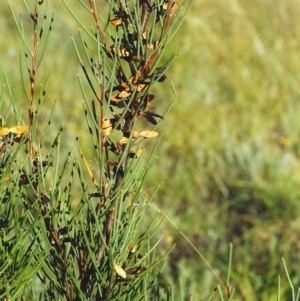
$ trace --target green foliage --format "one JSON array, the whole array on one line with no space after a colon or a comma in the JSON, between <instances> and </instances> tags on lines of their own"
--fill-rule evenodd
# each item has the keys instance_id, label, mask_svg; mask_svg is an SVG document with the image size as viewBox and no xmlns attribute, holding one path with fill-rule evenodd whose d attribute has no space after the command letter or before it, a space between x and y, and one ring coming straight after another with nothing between
<instances>
[{"instance_id":1,"label":"green foliage","mask_svg":"<svg viewBox=\"0 0 300 301\"><path fill-rule=\"evenodd\" d=\"M25 20L18 17L12 4L8 3L22 44L20 70L23 92L22 97L27 106L27 115L21 112L18 101L6 75L1 97L2 122L0 155L1 159L1 195L0 300L163 300L174 300L174 293L170 290L159 289L156 277L162 267L162 262L172 247L162 255L156 256L157 243L153 237L163 219L154 215L150 224L143 226L149 199L142 197L143 183L152 161L154 149L146 157L143 146L146 139L155 137L159 134L151 129L164 118L150 107L156 96L149 92L153 85L165 81L165 73L173 61L173 57L162 63L162 56L172 35L177 28L180 15L175 2L157 1L153 2L143 1L130 4L108 0L104 13L99 17L95 1L79 2L82 10L87 10L93 21L93 26L89 27L77 17L70 5L63 1L66 7L81 28L78 39L73 38L74 49L85 80L78 76L84 104L80 119L86 121L85 135L76 137L67 152L62 151L67 145L63 127L55 122L57 107L55 101L50 110L46 104L51 72L43 79L39 71L46 68L47 56L55 56L47 52L55 22L55 16L51 1L28 3L24 0L23 4L26 12ZM95 160L92 169L81 147L89 136Z\"/></svg>"}]
</instances>

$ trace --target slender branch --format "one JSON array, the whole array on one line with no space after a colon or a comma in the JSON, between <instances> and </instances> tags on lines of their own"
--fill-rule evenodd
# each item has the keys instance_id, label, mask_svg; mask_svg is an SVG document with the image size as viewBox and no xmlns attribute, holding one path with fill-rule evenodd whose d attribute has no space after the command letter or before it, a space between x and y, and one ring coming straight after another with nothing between
<instances>
[{"instance_id":1,"label":"slender branch","mask_svg":"<svg viewBox=\"0 0 300 301\"><path fill-rule=\"evenodd\" d=\"M114 188L112 194L112 198L116 197L119 190L121 186L125 171L126 164L128 159L128 154L123 154L123 157L122 162L119 168L116 172L116 176ZM112 229L114 213L115 209L115 205L112 205L112 206L106 218L106 220L102 234L107 246L109 244L109 240L111 229ZM133 127L134 117L133 115L128 115L125 119L125 123L124 127L122 131L124 136L129 137ZM106 244L102 243L99 249L97 257L97 266L99 267L103 258L105 249L105 245ZM126 148L126 146L124 143L122 152L124 153Z\"/></svg>"},{"instance_id":2,"label":"slender branch","mask_svg":"<svg viewBox=\"0 0 300 301\"><path fill-rule=\"evenodd\" d=\"M97 25L97 27L101 35L102 39L104 43L105 48L108 49L108 45L107 41L106 36L102 28L100 23L99 18L96 12L93 0L89 0L89 4L91 12Z\"/></svg>"},{"instance_id":3,"label":"slender branch","mask_svg":"<svg viewBox=\"0 0 300 301\"><path fill-rule=\"evenodd\" d=\"M38 16L37 7L35 7L33 14L32 13L31 18L33 22L33 47L31 55L31 64L30 85L29 106L28 110L29 118L29 126L32 127L34 120L34 113L33 106L35 89L36 67L37 54L38 44L37 21ZM38 178L38 163L36 160L36 151L32 144L32 137L31 132L28 138L30 155L33 165L32 170L34 177L34 186L37 193L38 195L39 193Z\"/></svg>"},{"instance_id":4,"label":"slender branch","mask_svg":"<svg viewBox=\"0 0 300 301\"><path fill-rule=\"evenodd\" d=\"M147 23L148 21L149 15L149 11L151 7L151 0L141 0L142 9L141 22L141 33L143 34L145 32Z\"/></svg>"},{"instance_id":5,"label":"slender branch","mask_svg":"<svg viewBox=\"0 0 300 301\"><path fill-rule=\"evenodd\" d=\"M37 26L37 8L35 8L34 12L31 16L32 19L34 24L33 46L33 49L31 55L31 67L30 86L30 94L29 113L29 125L32 126L33 122L34 115L33 110L33 103L35 87L36 64L36 57L38 45L38 36L36 28Z\"/></svg>"}]
</instances>

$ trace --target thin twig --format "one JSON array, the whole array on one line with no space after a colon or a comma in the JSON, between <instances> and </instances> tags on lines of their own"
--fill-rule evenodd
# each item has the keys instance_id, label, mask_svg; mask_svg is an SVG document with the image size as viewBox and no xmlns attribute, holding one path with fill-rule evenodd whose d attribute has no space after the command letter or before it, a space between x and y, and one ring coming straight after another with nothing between
<instances>
[{"instance_id":1,"label":"thin twig","mask_svg":"<svg viewBox=\"0 0 300 301\"><path fill-rule=\"evenodd\" d=\"M142 4L141 3L142 7L141 24L141 33L143 34L145 32L147 23L149 16L149 12L151 5L151 0L141 0Z\"/></svg>"},{"instance_id":2,"label":"thin twig","mask_svg":"<svg viewBox=\"0 0 300 301\"><path fill-rule=\"evenodd\" d=\"M89 4L91 12L97 25L97 27L101 35L102 39L104 43L105 48L108 49L108 46L106 36L102 28L100 23L99 18L96 12L93 0L89 0Z\"/></svg>"}]
</instances>

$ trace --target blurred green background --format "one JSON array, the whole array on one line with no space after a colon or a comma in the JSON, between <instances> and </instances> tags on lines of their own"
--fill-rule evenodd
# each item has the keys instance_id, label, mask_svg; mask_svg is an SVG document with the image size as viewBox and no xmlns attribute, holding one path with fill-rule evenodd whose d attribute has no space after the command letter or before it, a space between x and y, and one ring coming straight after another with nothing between
<instances>
[{"instance_id":1,"label":"blurred green background","mask_svg":"<svg viewBox=\"0 0 300 301\"><path fill-rule=\"evenodd\" d=\"M300 280L298 268L300 257L300 141L300 42L299 1L293 0L209 0L196 0L188 13L182 26L170 44L166 57L178 52L178 58L167 74L168 80L154 88L156 96L154 103L157 113L162 113L174 98L171 86L172 81L176 90L176 99L172 109L158 129L163 134L157 151L158 156L147 180L145 191L145 197L160 183L160 188L153 201L153 214L158 207L184 232L212 266L221 279L226 282L229 243L233 242L233 260L230 284L236 289L234 300L277 300L278 275L281 275L281 294L286 297L291 295L281 258L285 258L293 283L297 286ZM65 124L64 148L68 151L77 135L85 146L86 129L82 108L83 100L76 77L76 72L82 73L71 42L71 35L76 38L78 26L60 1L54 1L56 6L52 33L43 64L37 73L37 81L44 84L49 70L51 74L45 105L49 110L57 99L54 117L56 125ZM163 249L176 242L176 249L169 257L161 283L178 285L180 276L185 296L193 295L193 300L206 300L218 283L209 269L178 231L167 220L163 226ZM0 69L6 71L10 84L16 89L15 100L17 107L23 110L24 121L27 116L27 104L23 95L19 66L20 55L24 58L19 37L8 7L4 3L1 7L1 18ZM18 19L22 20L24 27L31 26L22 1L11 4ZM93 21L86 11L68 1L88 28L93 25ZM46 118L41 118L41 132L46 124Z\"/></svg>"}]
</instances>

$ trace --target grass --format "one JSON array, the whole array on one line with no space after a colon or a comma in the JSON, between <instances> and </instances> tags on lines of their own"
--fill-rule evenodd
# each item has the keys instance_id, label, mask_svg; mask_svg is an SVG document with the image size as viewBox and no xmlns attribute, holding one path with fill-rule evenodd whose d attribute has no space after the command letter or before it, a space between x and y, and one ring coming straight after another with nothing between
<instances>
[{"instance_id":1,"label":"grass","mask_svg":"<svg viewBox=\"0 0 300 301\"><path fill-rule=\"evenodd\" d=\"M184 232L212 266L221 279L226 279L229 243L233 242L233 258L230 284L235 288L234 300L277 300L278 275L281 275L281 296L283 300L292 295L281 258L284 258L289 271L292 283L296 284L299 279L297 264L299 260L300 205L299 114L300 43L299 6L296 0L277 1L265 0L223 2L218 0L206 1L196 1L173 42L172 50L179 51L178 59L168 73L176 89L176 100L168 117L159 129L163 134L158 152L158 157L147 184L150 189L163 182L153 202L158 207ZM55 61L49 61L51 76L48 98L49 108L57 98L57 122L66 124L68 136L64 142L66 146L73 136L84 134L81 117L76 113L81 109L82 100L75 74L79 68L72 46L70 34L77 26L58 1L55 14L56 21L52 34L55 41L47 51L57 53ZM218 284L212 273L178 231L166 220L163 231L166 248L170 242L177 242L176 248L169 257L165 275L160 277L162 282L173 283L179 288L179 275L184 296L192 295L193 300L207 300ZM0 66L14 82L18 95L21 82L17 76L18 55L12 55L10 51L20 49L14 37L17 30L8 22L9 10L0 21L7 41L1 44ZM172 102L173 96L170 82L166 81L158 92L167 106ZM218 299L215 294L212 300ZM27 109L24 104L24 114Z\"/></svg>"}]
</instances>

